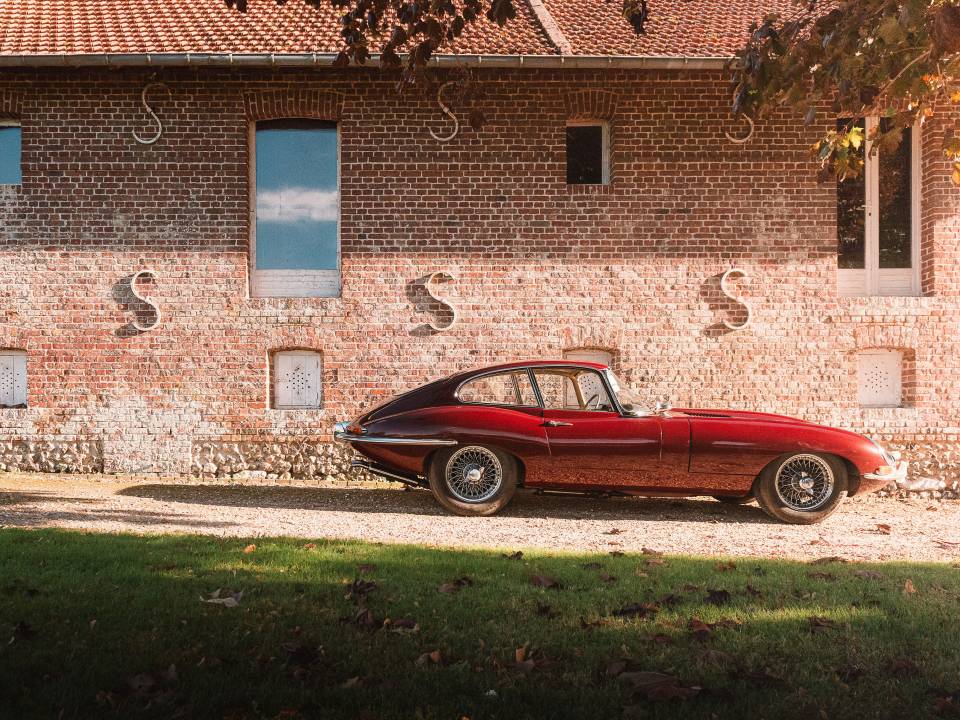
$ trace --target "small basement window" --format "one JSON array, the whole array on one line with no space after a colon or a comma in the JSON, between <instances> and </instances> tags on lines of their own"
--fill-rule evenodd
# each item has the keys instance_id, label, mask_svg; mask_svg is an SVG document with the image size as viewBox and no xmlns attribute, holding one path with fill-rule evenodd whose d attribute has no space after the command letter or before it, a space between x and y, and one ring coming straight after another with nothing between
<instances>
[{"instance_id":1,"label":"small basement window","mask_svg":"<svg viewBox=\"0 0 960 720\"><path fill-rule=\"evenodd\" d=\"M20 185L22 180L21 158L22 150L21 126L18 120L0 118L0 185Z\"/></svg>"},{"instance_id":2,"label":"small basement window","mask_svg":"<svg viewBox=\"0 0 960 720\"><path fill-rule=\"evenodd\" d=\"M572 121L567 123L566 138L567 184L572 185L608 184L610 180L610 156L609 123L601 121Z\"/></svg>"},{"instance_id":3,"label":"small basement window","mask_svg":"<svg viewBox=\"0 0 960 720\"><path fill-rule=\"evenodd\" d=\"M901 407L903 402L903 353L898 350L880 349L862 350L858 355L858 384L859 404L863 407L877 408L886 407Z\"/></svg>"},{"instance_id":4,"label":"small basement window","mask_svg":"<svg viewBox=\"0 0 960 720\"><path fill-rule=\"evenodd\" d=\"M274 384L273 393L273 408L278 409L296 409L319 408L322 400L321 383L321 356L316 351L283 351L275 353L273 361Z\"/></svg>"},{"instance_id":5,"label":"small basement window","mask_svg":"<svg viewBox=\"0 0 960 720\"><path fill-rule=\"evenodd\" d=\"M0 407L25 407L27 402L27 356L24 351L4 350L0 352Z\"/></svg>"}]
</instances>

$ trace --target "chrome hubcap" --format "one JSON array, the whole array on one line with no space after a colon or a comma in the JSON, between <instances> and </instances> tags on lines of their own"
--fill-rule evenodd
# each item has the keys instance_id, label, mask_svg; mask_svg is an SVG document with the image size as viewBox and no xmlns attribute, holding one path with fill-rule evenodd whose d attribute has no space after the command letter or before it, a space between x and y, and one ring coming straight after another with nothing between
<instances>
[{"instance_id":1,"label":"chrome hubcap","mask_svg":"<svg viewBox=\"0 0 960 720\"><path fill-rule=\"evenodd\" d=\"M469 503L481 503L489 499L499 491L503 478L502 468L495 454L485 448L473 446L463 448L454 453L446 464L445 480L450 493L459 501Z\"/></svg>"},{"instance_id":2,"label":"chrome hubcap","mask_svg":"<svg viewBox=\"0 0 960 720\"><path fill-rule=\"evenodd\" d=\"M777 496L784 505L798 511L813 511L825 504L831 496L834 488L834 474L828 463L821 457L809 454L800 454L787 459L777 471L775 485Z\"/></svg>"}]
</instances>

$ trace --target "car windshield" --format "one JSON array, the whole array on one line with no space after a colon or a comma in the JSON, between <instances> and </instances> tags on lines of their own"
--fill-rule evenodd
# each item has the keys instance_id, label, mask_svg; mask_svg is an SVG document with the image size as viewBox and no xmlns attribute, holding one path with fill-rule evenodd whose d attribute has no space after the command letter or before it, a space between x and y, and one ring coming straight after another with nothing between
<instances>
[{"instance_id":1,"label":"car windshield","mask_svg":"<svg viewBox=\"0 0 960 720\"><path fill-rule=\"evenodd\" d=\"M643 411L642 401L640 397L630 390L624 388L622 384L615 374L609 368L605 371L609 383L620 405L626 413L638 413Z\"/></svg>"}]
</instances>

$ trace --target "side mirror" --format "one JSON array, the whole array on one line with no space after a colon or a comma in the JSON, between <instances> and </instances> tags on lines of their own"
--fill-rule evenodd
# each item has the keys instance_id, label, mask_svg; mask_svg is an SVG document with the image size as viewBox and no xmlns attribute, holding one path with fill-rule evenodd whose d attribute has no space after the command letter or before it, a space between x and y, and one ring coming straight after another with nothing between
<instances>
[{"instance_id":1,"label":"side mirror","mask_svg":"<svg viewBox=\"0 0 960 720\"><path fill-rule=\"evenodd\" d=\"M663 414L670 410L671 406L668 400L660 400L656 402L654 409L654 414Z\"/></svg>"}]
</instances>

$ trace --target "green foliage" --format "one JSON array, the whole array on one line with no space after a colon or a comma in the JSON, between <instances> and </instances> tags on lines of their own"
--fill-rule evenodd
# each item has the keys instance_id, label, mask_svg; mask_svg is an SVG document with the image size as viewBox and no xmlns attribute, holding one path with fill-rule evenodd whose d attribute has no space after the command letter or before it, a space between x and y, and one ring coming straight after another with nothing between
<instances>
[{"instance_id":1,"label":"green foliage","mask_svg":"<svg viewBox=\"0 0 960 720\"><path fill-rule=\"evenodd\" d=\"M785 106L796 109L809 124L825 117L851 119L837 131L831 130L812 149L817 159L841 178L858 174L862 169L862 158L853 158L849 151L855 140L857 118L871 115L888 119L870 138L873 152L897 147L904 129L932 117L935 113L960 102L960 7L957 0L807 0L796 14L786 18L773 14L751 27L749 40L738 56L735 68L735 109L756 118L772 107ZM960 144L950 138L943 149L955 166L954 179L960 184Z\"/></svg>"},{"instance_id":2,"label":"green foliage","mask_svg":"<svg viewBox=\"0 0 960 720\"><path fill-rule=\"evenodd\" d=\"M153 536L0 529L0 716L15 718L235 718L507 718L784 718L951 717L960 703L960 651L953 628L960 596L960 570L948 564L820 562L658 556L654 551L616 556L444 549L339 541Z\"/></svg>"}]
</instances>

